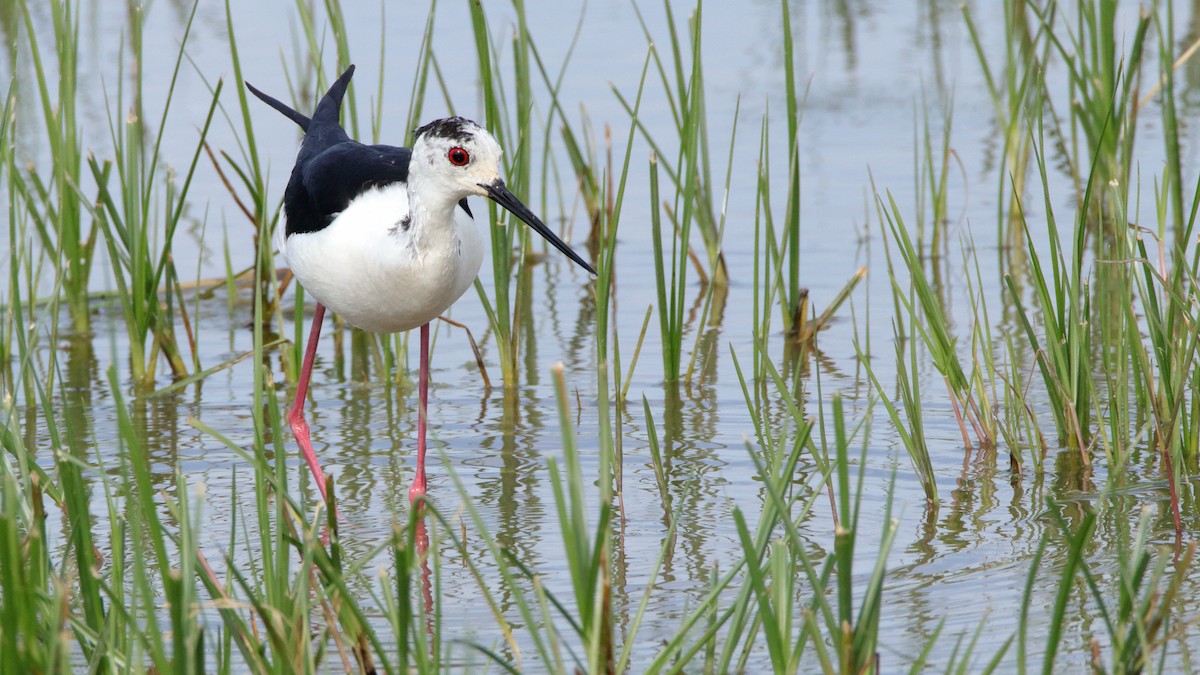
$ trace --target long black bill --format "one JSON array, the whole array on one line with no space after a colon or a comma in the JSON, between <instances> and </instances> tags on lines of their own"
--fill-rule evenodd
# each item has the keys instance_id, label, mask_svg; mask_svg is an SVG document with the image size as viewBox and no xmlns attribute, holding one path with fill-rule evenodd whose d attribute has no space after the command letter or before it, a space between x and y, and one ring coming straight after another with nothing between
<instances>
[{"instance_id":1,"label":"long black bill","mask_svg":"<svg viewBox=\"0 0 1200 675\"><path fill-rule=\"evenodd\" d=\"M502 180L498 179L491 184L480 184L488 193L489 197L524 222L577 264L586 270L595 277L597 272L577 254L552 231L525 205L514 195L507 188Z\"/></svg>"}]
</instances>

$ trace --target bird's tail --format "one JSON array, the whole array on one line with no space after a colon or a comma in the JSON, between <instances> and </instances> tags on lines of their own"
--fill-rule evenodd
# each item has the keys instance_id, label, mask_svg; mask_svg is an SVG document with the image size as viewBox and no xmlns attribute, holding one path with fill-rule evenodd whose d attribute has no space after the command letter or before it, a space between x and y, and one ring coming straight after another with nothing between
<instances>
[{"instance_id":1,"label":"bird's tail","mask_svg":"<svg viewBox=\"0 0 1200 675\"><path fill-rule=\"evenodd\" d=\"M259 90L248 82L245 82L246 88L258 98L296 123L306 132L313 121L332 123L336 125L339 119L341 103L355 68L353 64L335 81L319 103L311 119L276 99Z\"/></svg>"}]
</instances>

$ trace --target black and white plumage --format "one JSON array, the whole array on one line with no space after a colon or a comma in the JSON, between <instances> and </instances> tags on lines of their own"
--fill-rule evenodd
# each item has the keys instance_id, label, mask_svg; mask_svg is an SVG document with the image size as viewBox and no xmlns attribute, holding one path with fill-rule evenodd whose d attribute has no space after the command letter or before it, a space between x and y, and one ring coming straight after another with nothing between
<instances>
[{"instance_id":1,"label":"black and white plumage","mask_svg":"<svg viewBox=\"0 0 1200 675\"><path fill-rule=\"evenodd\" d=\"M322 97L310 119L246 83L252 93L299 125L305 132L284 196L285 226L276 230L275 242L296 278L318 302L296 400L288 419L324 496L324 477L310 445L302 407L325 306L354 326L376 332L398 332L422 326L421 414L418 425L418 475L411 494L424 494L425 402L428 374L428 323L439 316L471 286L483 261L484 244L465 200L471 196L487 196L511 212L594 276L596 272L505 187L499 170L502 149L488 130L460 116L436 120L418 129L412 149L352 141L339 122L341 104L355 68L351 65Z\"/></svg>"},{"instance_id":2,"label":"black and white plumage","mask_svg":"<svg viewBox=\"0 0 1200 675\"><path fill-rule=\"evenodd\" d=\"M439 316L470 287L483 261L484 245L465 200L469 196L487 196L512 212L589 272L595 272L506 188L498 170L502 151L495 138L480 125L461 117L436 120L418 129L413 149L383 145L367 145L351 140L339 123L341 102L354 71L353 65L330 87L310 119L248 85L255 95L299 124L306 132L284 195L285 227L277 231L275 242L297 279L314 298L355 326L376 332L395 332L415 328ZM450 157L452 151L465 154L465 162L458 166Z\"/></svg>"}]
</instances>

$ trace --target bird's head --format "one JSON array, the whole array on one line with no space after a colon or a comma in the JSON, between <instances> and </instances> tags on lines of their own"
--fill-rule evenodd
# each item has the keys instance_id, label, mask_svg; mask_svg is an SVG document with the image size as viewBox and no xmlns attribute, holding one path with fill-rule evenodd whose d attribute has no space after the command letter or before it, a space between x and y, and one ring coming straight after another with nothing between
<instances>
[{"instance_id":1,"label":"bird's head","mask_svg":"<svg viewBox=\"0 0 1200 675\"><path fill-rule=\"evenodd\" d=\"M594 276L596 272L551 230L507 188L500 173L500 161L503 151L494 136L476 122L460 117L451 117L433 121L417 130L413 148L409 181L415 184L419 182L422 190L439 190L455 201L468 196L482 196L493 200L535 230L554 246Z\"/></svg>"},{"instance_id":2,"label":"bird's head","mask_svg":"<svg viewBox=\"0 0 1200 675\"><path fill-rule=\"evenodd\" d=\"M489 196L484 186L502 180L500 173L500 162L503 152L495 137L477 123L461 117L451 117L432 121L416 130L412 159L414 178L419 174L421 180L437 184L437 188L445 191L456 200L466 196Z\"/></svg>"}]
</instances>

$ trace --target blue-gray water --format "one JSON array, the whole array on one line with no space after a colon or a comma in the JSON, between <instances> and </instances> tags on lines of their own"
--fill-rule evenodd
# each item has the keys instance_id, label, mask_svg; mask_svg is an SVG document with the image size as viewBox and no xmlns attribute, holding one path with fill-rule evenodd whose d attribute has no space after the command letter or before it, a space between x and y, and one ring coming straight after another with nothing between
<instances>
[{"instance_id":1,"label":"blue-gray water","mask_svg":"<svg viewBox=\"0 0 1200 675\"><path fill-rule=\"evenodd\" d=\"M942 287L965 356L972 317L960 252L973 241L996 335L1016 330L1001 312L1001 274L996 228L999 141L992 105L957 2L894 3L862 1L793 3L799 86L808 88L801 121L802 280L819 312L862 265L869 274L818 341L819 355L810 388L844 395L853 420L866 415L869 389L853 341L869 341L875 370L886 387L895 380L890 287L873 190L893 193L911 228L918 220L917 152L926 118L939 138L945 108L953 112L948 199L949 262ZM724 250L731 274L731 291L717 327L688 326L685 361L700 338L713 347L707 377L674 402L663 392L658 318L652 318L630 388L631 409L624 421L624 511L618 540L618 626L636 610L666 534L639 399L646 395L671 459L670 484L680 532L637 637L636 672L707 589L713 566L728 570L742 555L730 513L739 506L752 523L763 499L745 444L754 431L730 352L747 365L753 356L752 309L756 175L762 116L770 115L774 207L782 209L786 155L782 37L777 2L758 1L704 6L704 72L714 177L722 184L735 109L739 111L728 195ZM986 622L976 654L989 659L1015 631L1030 564L1048 526L1045 499L1070 500L1061 508L1070 520L1107 485L1102 460L1086 475L1052 446L1045 476L1010 471L1005 447L980 455L965 450L941 377L923 352L920 367L926 428L942 502L931 516L902 445L880 405L872 410L858 554L864 582L875 559L888 497L900 530L889 556L879 648L885 673L909 664L941 620L947 621L930 662L944 662L960 636ZM576 416L586 476L596 476L595 348L586 276L555 254L534 271L532 357L522 361L520 401L509 411L500 390L485 391L464 335L443 325L437 330L430 408L430 494L451 514L458 503L447 465L457 473L490 530L563 597L570 591L546 463L562 446L549 369L560 360L581 404ZM337 362L330 330L321 343L308 414L320 458L337 477L341 508L354 528L343 538L351 558L369 553L406 511L416 414L411 381L400 387L352 378L352 364ZM238 476L240 511L254 507L242 459L185 422L195 416L240 444L250 442L253 366L249 359L175 394L132 403L151 435L165 488L175 459L192 487L204 484L205 547L217 552L228 544L231 483ZM585 110L597 144L611 124L618 167L630 124L612 88L632 100L648 48L629 2L532 3L528 27L547 66L556 73L583 11L582 29L558 97L573 121ZM379 39L386 39L381 141L401 142L426 10L375 3L344 3L354 58L360 126L367 134L380 72ZM168 126L167 162L179 168L188 162L210 96L205 81L225 80L224 106L237 117L222 5L201 4ZM646 175L649 146L637 137L620 232L616 321L624 363L628 364L647 307L656 303ZM208 163L202 162L191 195L191 226L175 238L175 261L182 276L223 276L222 237L229 237L235 270L252 264L251 228ZM246 79L286 100L301 29L292 3L277 0L237 6L235 24ZM105 90L116 86L124 7L96 2L81 7L81 103L90 145L102 157L108 144ZM465 4L441 3L433 47L456 113L482 120L474 44ZM1120 484L1127 489L1099 527L1093 556L1106 573L1121 555L1113 543L1145 507L1155 510L1156 541L1171 541L1165 489L1150 452ZM91 432L102 462L114 452L115 412L104 372L126 348L117 307L97 313L93 354L69 353L91 377ZM499 643L495 622L455 549L440 549L446 634ZM158 2L149 13L146 34L146 109L159 111L187 12L179 3ZM200 360L209 366L252 348L248 295L229 313L222 295L199 305ZM270 167L270 194L278 201L296 149L297 130L274 110L252 103L259 150ZM1070 610L1060 665L1083 670L1092 634L1105 638L1093 607L1083 602ZM564 222L580 244L588 223L564 169L564 194L529 194L530 203L555 227ZM1140 129L1141 217L1152 217L1151 178L1162 166L1156 114L1144 114ZM479 299L470 291L450 312L480 339L492 379L500 379L494 344ZM1044 626L1056 591L1061 550L1052 549L1034 586L1031 626ZM641 120L673 150L671 114L656 76L650 75ZM970 2L990 56L998 63L1004 46L1000 3ZM1181 70L1184 147L1195 149L1196 69ZM814 546L832 547L832 521L822 500L803 530ZM510 66L508 7L487 7L501 59ZM656 2L640 7L663 58L668 58L665 14ZM1074 214L1074 196L1062 175L1052 175L1057 213ZM489 556L468 526L467 539L490 584L499 587ZM229 123L219 118L209 143L237 154ZM32 134L20 142L21 156L44 163L46 150ZM426 99L425 120L450 112L439 94ZM96 290L113 288L102 260L93 275ZM767 350L777 358L783 347L777 316ZM333 35L321 25L327 65L333 63ZM1043 222L1040 194L1031 195L1031 222ZM688 299L701 307L702 289L692 276ZM1199 599L1186 585L1180 607L1194 609ZM1184 176L1196 176L1195 152L1186 152ZM556 132L549 134L561 167L568 167ZM1044 431L1053 437L1049 408L1038 411ZM1179 8L1179 33L1197 18ZM1050 87L1065 88L1063 72L1049 72ZM546 96L538 96L534 117L546 119ZM24 95L21 114L34 113L35 97ZM36 25L47 27L45 10L34 7ZM524 139L540 155L544 136ZM16 75L27 78L30 64L21 60ZM680 3L676 20L691 13Z\"/></svg>"}]
</instances>

